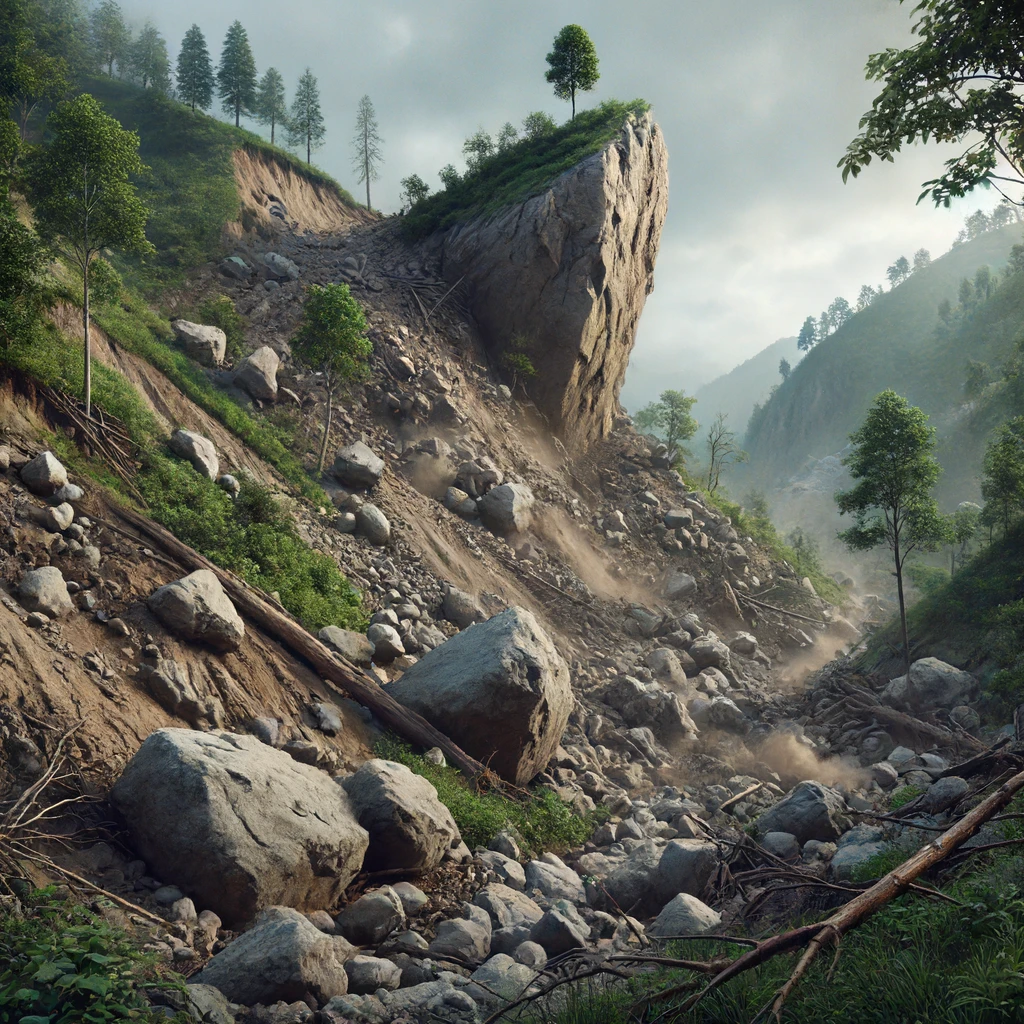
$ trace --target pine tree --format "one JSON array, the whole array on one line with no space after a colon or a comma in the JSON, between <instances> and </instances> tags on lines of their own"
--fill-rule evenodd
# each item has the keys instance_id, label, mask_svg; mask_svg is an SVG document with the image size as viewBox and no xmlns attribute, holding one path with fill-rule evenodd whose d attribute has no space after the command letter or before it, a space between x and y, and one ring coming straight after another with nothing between
<instances>
[{"instance_id":1,"label":"pine tree","mask_svg":"<svg viewBox=\"0 0 1024 1024\"><path fill-rule=\"evenodd\" d=\"M367 207L371 209L370 182L379 179L379 167L383 160L381 148L383 141L379 133L379 127L373 105L368 95L364 95L359 102L355 132L352 142L355 152L353 160L360 184L365 182Z\"/></svg>"},{"instance_id":2,"label":"pine tree","mask_svg":"<svg viewBox=\"0 0 1024 1024\"><path fill-rule=\"evenodd\" d=\"M287 110L284 81L278 70L272 67L267 69L258 86L256 102L256 115L259 123L270 126L271 134L271 144L275 143L276 125L287 126Z\"/></svg>"},{"instance_id":3,"label":"pine tree","mask_svg":"<svg viewBox=\"0 0 1024 1024\"><path fill-rule=\"evenodd\" d=\"M112 77L114 62L121 66L125 59L131 43L131 37L119 5L115 0L103 0L92 13L90 19L90 32L95 53L101 65L106 65L108 75Z\"/></svg>"},{"instance_id":4,"label":"pine tree","mask_svg":"<svg viewBox=\"0 0 1024 1024\"><path fill-rule=\"evenodd\" d=\"M319 148L326 133L324 120L321 109L319 88L317 80L308 66L300 78L288 120L288 137L290 145L300 147L304 144L307 152L307 164L311 164L311 153L313 149Z\"/></svg>"},{"instance_id":5,"label":"pine tree","mask_svg":"<svg viewBox=\"0 0 1024 1024\"><path fill-rule=\"evenodd\" d=\"M205 111L212 102L214 76L212 64L204 36L198 25L193 24L184 37L177 63L177 81L179 98L195 111L197 106Z\"/></svg>"},{"instance_id":6,"label":"pine tree","mask_svg":"<svg viewBox=\"0 0 1024 1024\"><path fill-rule=\"evenodd\" d=\"M226 36L217 73L218 93L222 101L225 112L234 115L236 128L240 125L241 114L252 112L256 102L257 69L246 31L237 19L230 27Z\"/></svg>"},{"instance_id":7,"label":"pine tree","mask_svg":"<svg viewBox=\"0 0 1024 1024\"><path fill-rule=\"evenodd\" d=\"M142 85L143 89L150 88L162 92L168 92L170 88L170 64L166 42L156 28L151 22L147 22L138 38L131 46L127 62L130 76Z\"/></svg>"}]
</instances>

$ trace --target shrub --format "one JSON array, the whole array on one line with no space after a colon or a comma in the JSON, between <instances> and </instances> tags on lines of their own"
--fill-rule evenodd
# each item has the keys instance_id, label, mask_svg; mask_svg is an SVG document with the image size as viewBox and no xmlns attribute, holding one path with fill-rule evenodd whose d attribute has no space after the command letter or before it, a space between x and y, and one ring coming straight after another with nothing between
<instances>
[{"instance_id":1,"label":"shrub","mask_svg":"<svg viewBox=\"0 0 1024 1024\"><path fill-rule=\"evenodd\" d=\"M233 302L227 295L210 296L199 305L197 312L198 321L204 324L220 328L226 334L227 354L235 360L242 355L246 324L245 320L237 311Z\"/></svg>"},{"instance_id":2,"label":"shrub","mask_svg":"<svg viewBox=\"0 0 1024 1024\"><path fill-rule=\"evenodd\" d=\"M522 802L513 801L497 793L479 793L472 790L458 769L434 765L412 751L411 745L388 733L375 746L376 756L403 764L429 781L436 789L440 800L451 812L465 841L470 848L485 846L503 829L512 829L522 838L527 849L535 854L550 849L562 850L582 844L608 815L600 808L588 815L578 815L552 791L538 791Z\"/></svg>"}]
</instances>

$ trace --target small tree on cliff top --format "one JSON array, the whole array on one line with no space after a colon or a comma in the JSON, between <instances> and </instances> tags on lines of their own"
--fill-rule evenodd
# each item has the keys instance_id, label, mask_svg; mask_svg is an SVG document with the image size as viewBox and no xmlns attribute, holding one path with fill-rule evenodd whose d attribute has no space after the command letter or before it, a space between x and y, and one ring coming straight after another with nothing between
<instances>
[{"instance_id":1,"label":"small tree on cliff top","mask_svg":"<svg viewBox=\"0 0 1024 1024\"><path fill-rule=\"evenodd\" d=\"M545 57L550 69L546 73L546 80L554 85L554 92L558 98L571 101L572 119L574 119L576 93L592 90L599 78L599 63L595 48L587 32L579 25L572 24L564 26L554 40L552 51Z\"/></svg>"},{"instance_id":2,"label":"small tree on cliff top","mask_svg":"<svg viewBox=\"0 0 1024 1024\"><path fill-rule=\"evenodd\" d=\"M367 322L359 304L351 294L347 284L329 284L325 286L314 285L309 288L305 302L302 323L291 344L293 356L304 367L323 374L327 397L327 403L322 441L318 462L318 472L323 473L328 447L335 395L343 383L365 379L368 370L367 361L372 352L372 344L366 336Z\"/></svg>"}]
</instances>

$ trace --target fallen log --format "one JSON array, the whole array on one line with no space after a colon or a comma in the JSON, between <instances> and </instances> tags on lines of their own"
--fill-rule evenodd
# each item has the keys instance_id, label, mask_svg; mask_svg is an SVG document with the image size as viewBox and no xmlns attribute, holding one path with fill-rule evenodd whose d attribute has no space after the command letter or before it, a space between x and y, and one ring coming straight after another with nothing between
<instances>
[{"instance_id":1,"label":"fallen log","mask_svg":"<svg viewBox=\"0 0 1024 1024\"><path fill-rule=\"evenodd\" d=\"M374 713L381 722L404 738L424 748L439 747L448 761L475 782L487 777L493 784L496 777L485 765L473 758L417 713L403 706L376 681L335 654L294 619L233 574L217 566L159 525L127 508L119 507L114 510L120 519L191 571L205 569L214 573L241 614L246 617L314 668L325 681Z\"/></svg>"}]
</instances>

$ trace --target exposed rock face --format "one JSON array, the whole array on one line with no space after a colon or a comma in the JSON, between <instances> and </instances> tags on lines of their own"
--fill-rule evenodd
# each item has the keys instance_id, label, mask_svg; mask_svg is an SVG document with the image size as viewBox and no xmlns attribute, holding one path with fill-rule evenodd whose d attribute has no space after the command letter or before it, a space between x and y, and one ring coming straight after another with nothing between
<instances>
[{"instance_id":1,"label":"exposed rock face","mask_svg":"<svg viewBox=\"0 0 1024 1024\"><path fill-rule=\"evenodd\" d=\"M565 729L573 702L568 666L530 612L514 606L483 623L474 624L423 657L387 689L397 700L421 714L466 750L504 778L522 786L541 770L555 751Z\"/></svg>"},{"instance_id":2,"label":"exposed rock face","mask_svg":"<svg viewBox=\"0 0 1024 1024\"><path fill-rule=\"evenodd\" d=\"M325 774L263 744L257 737L166 728L150 734L112 789L112 802L127 821L136 849L162 880L178 885L200 905L213 910L231 927L248 921L258 910L278 903L311 910L332 906L361 867L370 837L355 818L344 790Z\"/></svg>"},{"instance_id":3,"label":"exposed rock face","mask_svg":"<svg viewBox=\"0 0 1024 1024\"><path fill-rule=\"evenodd\" d=\"M667 152L660 128L648 114L625 127L617 139L558 178L545 192L492 216L455 227L443 240L444 273L453 282L464 275L471 288L473 313L493 350L504 351L517 335L528 339L527 353L538 372L528 388L540 408L571 444L582 447L609 433L642 308L653 286L653 271L668 202Z\"/></svg>"}]
</instances>

